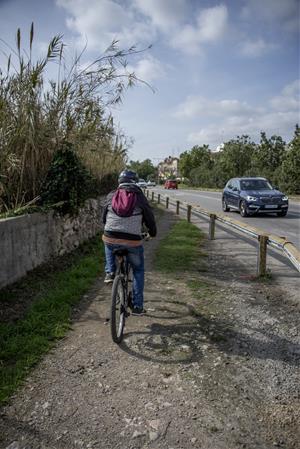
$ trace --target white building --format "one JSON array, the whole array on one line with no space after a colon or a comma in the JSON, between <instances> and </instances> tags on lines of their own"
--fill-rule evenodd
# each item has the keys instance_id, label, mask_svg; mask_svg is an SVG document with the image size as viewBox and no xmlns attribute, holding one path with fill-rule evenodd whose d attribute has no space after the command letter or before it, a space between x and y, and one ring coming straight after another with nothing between
<instances>
[{"instance_id":1,"label":"white building","mask_svg":"<svg viewBox=\"0 0 300 449\"><path fill-rule=\"evenodd\" d=\"M217 146L214 150L211 150L212 153L217 153L223 150L224 146L224 143L221 143L221 144Z\"/></svg>"},{"instance_id":2,"label":"white building","mask_svg":"<svg viewBox=\"0 0 300 449\"><path fill-rule=\"evenodd\" d=\"M163 161L158 164L158 175L160 179L166 179L172 176L178 177L179 175L179 167L178 169L179 162L179 158L170 156L166 158Z\"/></svg>"}]
</instances>

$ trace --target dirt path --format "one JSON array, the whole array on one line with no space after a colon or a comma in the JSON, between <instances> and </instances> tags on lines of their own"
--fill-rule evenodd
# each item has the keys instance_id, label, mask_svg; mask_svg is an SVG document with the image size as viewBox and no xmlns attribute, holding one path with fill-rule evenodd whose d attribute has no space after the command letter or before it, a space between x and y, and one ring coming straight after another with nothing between
<instances>
[{"instance_id":1,"label":"dirt path","mask_svg":"<svg viewBox=\"0 0 300 449\"><path fill-rule=\"evenodd\" d=\"M299 308L292 294L277 285L266 285L247 280L244 269L237 260L231 260L230 271L225 257L217 257L218 248L206 241L207 259L207 272L200 268L172 279L152 270L152 260L155 248L159 242L157 238L148 244L146 250L147 277L146 284L146 306L149 315L140 318L130 317L127 323L125 342L119 347L112 343L107 318L109 311L109 288L99 280L83 301L81 308L77 310L72 330L32 373L25 385L2 411L0 419L0 447L12 449L151 449L241 449L298 448L300 439L300 381ZM165 236L175 219L173 214L164 214L159 225L160 237ZM187 280L194 289L187 287Z\"/></svg>"}]
</instances>

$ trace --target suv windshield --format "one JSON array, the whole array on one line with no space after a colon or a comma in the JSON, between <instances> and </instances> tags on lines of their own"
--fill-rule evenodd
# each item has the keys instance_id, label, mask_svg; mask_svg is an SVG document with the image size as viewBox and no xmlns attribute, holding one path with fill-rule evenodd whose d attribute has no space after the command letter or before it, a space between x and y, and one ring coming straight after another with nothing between
<instances>
[{"instance_id":1,"label":"suv windshield","mask_svg":"<svg viewBox=\"0 0 300 449\"><path fill-rule=\"evenodd\" d=\"M273 189L269 182L268 181L259 179L253 180L248 179L250 180L241 180L241 189L246 191L249 190L271 190Z\"/></svg>"}]
</instances>

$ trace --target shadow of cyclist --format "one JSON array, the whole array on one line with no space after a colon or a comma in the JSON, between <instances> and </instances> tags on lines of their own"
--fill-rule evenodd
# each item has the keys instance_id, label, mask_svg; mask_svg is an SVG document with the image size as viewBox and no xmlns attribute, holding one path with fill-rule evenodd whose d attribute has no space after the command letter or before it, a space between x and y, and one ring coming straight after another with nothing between
<instances>
[{"instance_id":1,"label":"shadow of cyclist","mask_svg":"<svg viewBox=\"0 0 300 449\"><path fill-rule=\"evenodd\" d=\"M287 339L274 334L271 328L265 326L260 329L247 325L243 325L243 331L237 331L234 327L233 323L213 317L208 318L198 312L192 305L177 301L167 301L164 306L155 309L155 315L146 315L157 320L180 320L181 322L165 324L157 321L152 323L142 330L125 333L124 340L119 347L133 357L151 362L166 364L188 364L201 361L205 351L217 349L226 355L267 360L278 360L288 364L298 366L300 362L300 346L291 342ZM175 310L170 306L174 304L181 307L181 311Z\"/></svg>"}]
</instances>

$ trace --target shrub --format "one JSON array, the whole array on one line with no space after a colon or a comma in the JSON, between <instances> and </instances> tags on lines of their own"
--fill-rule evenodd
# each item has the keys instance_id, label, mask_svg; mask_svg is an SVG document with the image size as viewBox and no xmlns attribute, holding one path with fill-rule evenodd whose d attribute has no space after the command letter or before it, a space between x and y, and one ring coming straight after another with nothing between
<instances>
[{"instance_id":1,"label":"shrub","mask_svg":"<svg viewBox=\"0 0 300 449\"><path fill-rule=\"evenodd\" d=\"M73 150L71 143L65 143L63 147L55 153L46 177L41 189L41 197L40 204L43 206L52 206L63 213L75 213L89 195L91 188L91 182L92 178Z\"/></svg>"}]
</instances>

